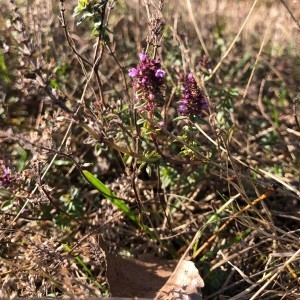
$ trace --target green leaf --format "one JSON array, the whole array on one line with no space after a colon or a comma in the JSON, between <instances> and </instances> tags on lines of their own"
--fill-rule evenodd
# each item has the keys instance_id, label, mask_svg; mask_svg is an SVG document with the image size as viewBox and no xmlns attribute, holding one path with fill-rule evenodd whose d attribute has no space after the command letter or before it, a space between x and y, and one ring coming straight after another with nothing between
<instances>
[{"instance_id":1,"label":"green leaf","mask_svg":"<svg viewBox=\"0 0 300 300\"><path fill-rule=\"evenodd\" d=\"M164 120L163 119L163 118L159 112L157 111L153 111L153 115L160 121Z\"/></svg>"},{"instance_id":2,"label":"green leaf","mask_svg":"<svg viewBox=\"0 0 300 300\"><path fill-rule=\"evenodd\" d=\"M74 11L73 16L77 16L78 15L85 10L86 10L87 5L89 4L90 0L79 0L78 3L79 4L75 7Z\"/></svg>"},{"instance_id":3,"label":"green leaf","mask_svg":"<svg viewBox=\"0 0 300 300\"><path fill-rule=\"evenodd\" d=\"M83 173L86 179L102 194L109 200L121 211L138 225L140 225L140 223L138 219L135 214L131 211L129 207L124 201L119 198L104 184L97 178L89 172L87 170L83 170Z\"/></svg>"},{"instance_id":4,"label":"green leaf","mask_svg":"<svg viewBox=\"0 0 300 300\"><path fill-rule=\"evenodd\" d=\"M147 105L147 102L145 101L141 101L137 102L134 106L134 109L137 109Z\"/></svg>"},{"instance_id":5,"label":"green leaf","mask_svg":"<svg viewBox=\"0 0 300 300\"><path fill-rule=\"evenodd\" d=\"M173 122L181 120L186 120L189 118L186 116L179 116L175 118L174 117Z\"/></svg>"},{"instance_id":6,"label":"green leaf","mask_svg":"<svg viewBox=\"0 0 300 300\"><path fill-rule=\"evenodd\" d=\"M2 202L0 210L2 211L6 211L10 210L13 206L13 201L9 200L5 200L7 201Z\"/></svg>"},{"instance_id":7,"label":"green leaf","mask_svg":"<svg viewBox=\"0 0 300 300\"><path fill-rule=\"evenodd\" d=\"M114 205L128 217L137 225L153 238L157 238L153 232L145 225L141 223L137 216L123 200L119 198L114 194L112 190L111 190L97 178L88 171L86 170L82 170L82 172L87 181L92 185L102 194Z\"/></svg>"},{"instance_id":8,"label":"green leaf","mask_svg":"<svg viewBox=\"0 0 300 300\"><path fill-rule=\"evenodd\" d=\"M4 82L9 83L11 81L7 69L5 62L4 54L0 51L0 79L6 81Z\"/></svg>"},{"instance_id":9,"label":"green leaf","mask_svg":"<svg viewBox=\"0 0 300 300\"><path fill-rule=\"evenodd\" d=\"M85 273L94 284L96 286L103 292L107 291L106 290L96 279L89 268L88 267L83 260L79 255L74 255L73 257L77 263L85 272ZM62 245L64 249L67 253L72 254L72 248L66 244L62 244Z\"/></svg>"},{"instance_id":10,"label":"green leaf","mask_svg":"<svg viewBox=\"0 0 300 300\"><path fill-rule=\"evenodd\" d=\"M137 119L137 123L136 121L137 125L143 124L143 123L147 121L144 119L139 119L138 121Z\"/></svg>"},{"instance_id":11,"label":"green leaf","mask_svg":"<svg viewBox=\"0 0 300 300\"><path fill-rule=\"evenodd\" d=\"M97 37L98 37L100 33L99 34L99 29L96 27L97 28L93 28L92 32L92 36Z\"/></svg>"},{"instance_id":12,"label":"green leaf","mask_svg":"<svg viewBox=\"0 0 300 300\"><path fill-rule=\"evenodd\" d=\"M92 278L94 277L90 270L89 269L85 264L81 258L80 256L76 255L74 257L78 264L83 268L87 275L91 277ZM73 252L72 251L72 250L67 244L63 244L63 248L69 253Z\"/></svg>"},{"instance_id":13,"label":"green leaf","mask_svg":"<svg viewBox=\"0 0 300 300\"><path fill-rule=\"evenodd\" d=\"M79 20L79 21L76 22L77 27L79 25L88 18L92 16L93 16L93 14L89 12L87 12L83 13L83 14Z\"/></svg>"}]
</instances>

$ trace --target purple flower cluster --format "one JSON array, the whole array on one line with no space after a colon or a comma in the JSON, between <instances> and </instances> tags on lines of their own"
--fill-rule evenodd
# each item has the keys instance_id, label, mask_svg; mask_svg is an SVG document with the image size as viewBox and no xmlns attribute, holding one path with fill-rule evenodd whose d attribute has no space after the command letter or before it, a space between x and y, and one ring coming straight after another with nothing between
<instances>
[{"instance_id":1,"label":"purple flower cluster","mask_svg":"<svg viewBox=\"0 0 300 300\"><path fill-rule=\"evenodd\" d=\"M160 60L152 59L145 54L140 52L139 56L140 62L136 68L131 68L129 71L129 76L133 78L133 88L136 94L138 101L145 102L145 106L142 106L142 109L149 111L153 111L157 107L163 106L164 102L163 87L165 83L165 71L162 70Z\"/></svg>"},{"instance_id":2,"label":"purple flower cluster","mask_svg":"<svg viewBox=\"0 0 300 300\"><path fill-rule=\"evenodd\" d=\"M9 167L2 166L2 174L0 176L0 186L10 185L8 184L10 184L12 180L11 175L11 171Z\"/></svg>"},{"instance_id":3,"label":"purple flower cluster","mask_svg":"<svg viewBox=\"0 0 300 300\"><path fill-rule=\"evenodd\" d=\"M189 73L186 77L184 85L183 97L181 100L180 105L178 111L181 115L201 115L201 111L208 110L208 105L206 100L203 94L200 90L194 78L192 73Z\"/></svg>"}]
</instances>

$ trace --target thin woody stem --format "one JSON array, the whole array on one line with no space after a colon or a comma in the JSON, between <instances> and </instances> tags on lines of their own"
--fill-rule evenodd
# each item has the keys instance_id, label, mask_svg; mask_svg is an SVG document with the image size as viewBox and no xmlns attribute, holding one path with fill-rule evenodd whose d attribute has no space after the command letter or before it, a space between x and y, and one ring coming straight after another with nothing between
<instances>
[{"instance_id":1,"label":"thin woody stem","mask_svg":"<svg viewBox=\"0 0 300 300\"><path fill-rule=\"evenodd\" d=\"M275 189L269 189L263 194L259 197L255 199L252 203L247 205L232 216L228 218L226 222L219 228L215 234L208 239L192 256L192 259L195 259L211 242L213 242L220 233L234 220L243 213L249 209L254 206L258 203L264 200L270 196L275 193Z\"/></svg>"}]
</instances>

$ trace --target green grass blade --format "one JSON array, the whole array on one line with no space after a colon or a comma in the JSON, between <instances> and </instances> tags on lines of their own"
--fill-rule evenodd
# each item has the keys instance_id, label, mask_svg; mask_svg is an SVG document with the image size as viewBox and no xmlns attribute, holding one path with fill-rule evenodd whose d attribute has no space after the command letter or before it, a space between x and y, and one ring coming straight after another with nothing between
<instances>
[{"instance_id":1,"label":"green grass blade","mask_svg":"<svg viewBox=\"0 0 300 300\"><path fill-rule=\"evenodd\" d=\"M90 278L94 278L93 274L91 272L80 257L81 256L75 255L74 258L77 262L83 269ZM69 253L73 250L66 244L63 244L64 249Z\"/></svg>"},{"instance_id":2,"label":"green grass blade","mask_svg":"<svg viewBox=\"0 0 300 300\"><path fill-rule=\"evenodd\" d=\"M82 258L78 255L72 255L72 256L80 267L84 270L85 273L89 278L102 292L106 292L106 290L95 278L91 271L84 262ZM62 244L64 250L70 254L72 251L72 249L66 244Z\"/></svg>"},{"instance_id":3,"label":"green grass blade","mask_svg":"<svg viewBox=\"0 0 300 300\"><path fill-rule=\"evenodd\" d=\"M145 225L141 223L137 216L123 200L117 197L111 189L110 189L97 178L88 171L86 170L82 170L83 174L87 181L92 185L102 194L114 205L129 218L137 225L141 228L148 234L152 237L155 238L155 236L153 232Z\"/></svg>"}]
</instances>

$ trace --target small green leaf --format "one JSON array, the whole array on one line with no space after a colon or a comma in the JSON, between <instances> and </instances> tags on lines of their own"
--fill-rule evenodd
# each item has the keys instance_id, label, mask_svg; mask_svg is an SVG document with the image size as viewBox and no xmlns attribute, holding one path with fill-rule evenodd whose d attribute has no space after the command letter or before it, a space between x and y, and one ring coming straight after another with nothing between
<instances>
[{"instance_id":1,"label":"small green leaf","mask_svg":"<svg viewBox=\"0 0 300 300\"><path fill-rule=\"evenodd\" d=\"M90 0L79 0L78 3L79 4L75 7L74 11L73 16L77 16L78 15L83 11L85 10L87 5L89 4Z\"/></svg>"},{"instance_id":2,"label":"small green leaf","mask_svg":"<svg viewBox=\"0 0 300 300\"><path fill-rule=\"evenodd\" d=\"M89 12L84 12L86 13L83 13L80 19L76 23L77 27L79 25L88 18L92 16L93 16L93 14Z\"/></svg>"},{"instance_id":3,"label":"small green leaf","mask_svg":"<svg viewBox=\"0 0 300 300\"><path fill-rule=\"evenodd\" d=\"M164 120L163 119L163 118L159 112L157 111L153 111L153 115L160 121Z\"/></svg>"},{"instance_id":4,"label":"small green leaf","mask_svg":"<svg viewBox=\"0 0 300 300\"><path fill-rule=\"evenodd\" d=\"M173 119L174 123L176 121L188 119L186 116L179 116Z\"/></svg>"},{"instance_id":5,"label":"small green leaf","mask_svg":"<svg viewBox=\"0 0 300 300\"><path fill-rule=\"evenodd\" d=\"M144 101L140 101L138 102L134 105L134 109L137 109L142 107L146 105L148 103Z\"/></svg>"},{"instance_id":6,"label":"small green leaf","mask_svg":"<svg viewBox=\"0 0 300 300\"><path fill-rule=\"evenodd\" d=\"M78 264L78 265L82 267L82 268L89 277L93 280L95 279L91 271L90 270L79 255L75 255L74 258ZM65 250L66 251L70 254L72 251L72 249L66 244L64 244L62 245Z\"/></svg>"},{"instance_id":7,"label":"small green leaf","mask_svg":"<svg viewBox=\"0 0 300 300\"><path fill-rule=\"evenodd\" d=\"M55 160L53 163L54 165L59 166L67 165L67 166L72 164L73 163L69 160L59 159L60 160Z\"/></svg>"},{"instance_id":8,"label":"small green leaf","mask_svg":"<svg viewBox=\"0 0 300 300\"><path fill-rule=\"evenodd\" d=\"M143 123L147 121L144 119L139 119L138 121L137 119L137 123L136 121L137 125L143 124Z\"/></svg>"},{"instance_id":9,"label":"small green leaf","mask_svg":"<svg viewBox=\"0 0 300 300\"><path fill-rule=\"evenodd\" d=\"M9 200L4 201L1 205L1 206L0 210L2 211L6 211L10 210L13 206L13 201Z\"/></svg>"}]
</instances>

